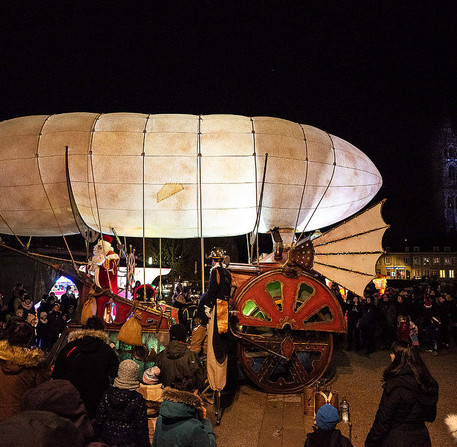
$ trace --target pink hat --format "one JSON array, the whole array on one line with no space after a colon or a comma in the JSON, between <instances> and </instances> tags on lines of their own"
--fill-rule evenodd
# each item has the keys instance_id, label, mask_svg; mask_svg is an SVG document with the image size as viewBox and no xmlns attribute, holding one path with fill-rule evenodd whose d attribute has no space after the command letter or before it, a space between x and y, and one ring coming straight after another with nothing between
<instances>
[{"instance_id":1,"label":"pink hat","mask_svg":"<svg viewBox=\"0 0 457 447\"><path fill-rule=\"evenodd\" d=\"M156 366L154 366L144 371L143 377L142 380L144 384L149 385L154 385L159 383L159 379L158 377L160 373L160 368Z\"/></svg>"}]
</instances>

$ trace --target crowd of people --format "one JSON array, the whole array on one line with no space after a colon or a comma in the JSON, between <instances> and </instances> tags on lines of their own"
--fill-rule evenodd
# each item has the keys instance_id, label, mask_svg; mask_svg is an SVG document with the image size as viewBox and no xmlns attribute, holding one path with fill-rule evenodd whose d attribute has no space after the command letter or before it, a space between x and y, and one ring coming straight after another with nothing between
<instances>
[{"instance_id":1,"label":"crowd of people","mask_svg":"<svg viewBox=\"0 0 457 447\"><path fill-rule=\"evenodd\" d=\"M199 393L204 387L206 378L205 359L205 346L198 331L207 321L208 296L198 304L186 298L187 290L177 288L173 302L179 307L181 324L170 326L170 343L156 357L156 366L148 369L140 377L138 361L130 360L119 361L100 317L90 317L82 329L71 332L66 343L51 366L47 353L73 316L78 303L70 287L59 301L54 294L43 296L38 305L34 305L23 286L18 284L9 297L0 296L0 439L9 440L16 428L34 426L33 433L28 433L7 445L55 445L53 439L65 440L66 446L161 446L216 446L215 436ZM349 292L344 300L337 286L332 285L332 291L340 303L347 322L347 350L364 350L368 355L378 349L390 349L392 362L383 373L384 391L375 420L366 440L366 446L429 445L430 438L424 422L435 420L438 386L419 356L420 348L435 354L457 342L457 302L437 284L423 284L409 289L388 288L382 296L374 287L367 287L362 298ZM337 429L338 413L327 404L316 413L316 429L306 438L306 446L352 445ZM153 413L158 419L152 431L149 418ZM38 436L45 440L41 444L37 443Z\"/></svg>"},{"instance_id":2,"label":"crowd of people","mask_svg":"<svg viewBox=\"0 0 457 447\"><path fill-rule=\"evenodd\" d=\"M35 304L33 299L30 297L22 284L18 283L13 289L10 296L4 295L0 293L0 328L4 328L13 322L28 322L33 328L34 345L45 351L49 351L59 337L65 327L74 317L76 310L78 301L73 290L73 286L67 286L65 293L58 299L54 292L43 295L39 303Z\"/></svg>"},{"instance_id":3,"label":"crowd of people","mask_svg":"<svg viewBox=\"0 0 457 447\"><path fill-rule=\"evenodd\" d=\"M332 289L340 302L347 320L347 350L364 350L368 355L378 349L389 349L394 341L401 340L410 343L418 348L428 351L437 356L442 349L448 349L452 339L457 344L457 303L455 298L441 290L440 284L423 284L411 288L397 289L390 287L382 295L372 286L367 287L363 298L348 292L345 302L341 297L338 287Z\"/></svg>"},{"instance_id":4,"label":"crowd of people","mask_svg":"<svg viewBox=\"0 0 457 447\"><path fill-rule=\"evenodd\" d=\"M129 358L120 362L111 344L102 319L96 316L89 318L82 329L71 332L67 343L59 353L53 366L43 351L34 345L33 325L15 318L9 321L7 329L0 333L0 445L23 447L32 445L78 447L86 446L101 447L140 447L155 446L196 446L215 447L216 443L211 422L206 416L206 411L198 392L203 386L206 376L205 368L196 355L187 348L186 328L178 323L170 327L170 343L157 357L157 365L144 371L141 377L139 363ZM152 415L158 418L152 435L148 418Z\"/></svg>"}]
</instances>

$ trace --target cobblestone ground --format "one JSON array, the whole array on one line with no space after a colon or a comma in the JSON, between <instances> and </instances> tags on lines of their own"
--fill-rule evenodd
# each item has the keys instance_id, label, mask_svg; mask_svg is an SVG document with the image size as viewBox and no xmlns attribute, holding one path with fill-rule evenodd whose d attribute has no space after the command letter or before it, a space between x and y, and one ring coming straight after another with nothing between
<instances>
[{"instance_id":1,"label":"cobblestone ground","mask_svg":"<svg viewBox=\"0 0 457 447\"><path fill-rule=\"evenodd\" d=\"M271 447L303 447L306 433L312 430L312 416L304 413L303 400L301 395L269 395L258 390L244 381L236 391L229 406L225 409L220 426L214 427L219 447ZM336 371L336 377L331 386L332 390L338 392L340 400L344 395L349 402L352 425L352 440L355 447L363 447L365 438L373 422L382 392L380 379L384 369L390 361L388 351L380 351L367 356L357 353L338 350L333 356L332 365ZM433 445L443 447L453 446L451 438L444 423L444 418L450 413L457 413L456 373L457 363L457 349L455 347L435 357L425 352L421 355L439 384L440 391L437 420L433 423L428 425ZM349 435L348 425L341 423L337 426L345 436ZM208 414L214 422L213 412L208 407Z\"/></svg>"}]
</instances>

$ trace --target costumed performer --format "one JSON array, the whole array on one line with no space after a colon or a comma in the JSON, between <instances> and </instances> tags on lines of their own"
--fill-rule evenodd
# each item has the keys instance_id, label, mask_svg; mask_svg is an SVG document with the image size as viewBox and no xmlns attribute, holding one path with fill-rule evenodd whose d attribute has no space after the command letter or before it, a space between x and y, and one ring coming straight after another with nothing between
<instances>
[{"instance_id":1,"label":"costumed performer","mask_svg":"<svg viewBox=\"0 0 457 447\"><path fill-rule=\"evenodd\" d=\"M118 292L118 287L117 282L118 274L119 256L114 251L112 245L113 237L106 235L102 235L102 237L94 247L91 268L94 272L94 279L97 286L103 289L109 289L112 293L117 294Z\"/></svg>"}]
</instances>

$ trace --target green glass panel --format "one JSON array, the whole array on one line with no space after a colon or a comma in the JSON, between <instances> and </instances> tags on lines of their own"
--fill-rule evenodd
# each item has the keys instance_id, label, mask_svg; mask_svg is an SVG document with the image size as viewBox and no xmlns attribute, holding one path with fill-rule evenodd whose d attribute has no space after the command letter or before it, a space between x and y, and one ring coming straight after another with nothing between
<instances>
[{"instance_id":1,"label":"green glass panel","mask_svg":"<svg viewBox=\"0 0 457 447\"><path fill-rule=\"evenodd\" d=\"M280 281L273 281L275 282L268 283L266 286L267 291L273 299L275 304L277 308L281 311L283 310L283 302L282 289L282 285Z\"/></svg>"},{"instance_id":2,"label":"green glass panel","mask_svg":"<svg viewBox=\"0 0 457 447\"><path fill-rule=\"evenodd\" d=\"M314 288L308 284L304 283L301 283L299 287L298 295L295 303L294 310L296 312L303 306L308 299L312 296L314 292Z\"/></svg>"},{"instance_id":3,"label":"green glass panel","mask_svg":"<svg viewBox=\"0 0 457 447\"><path fill-rule=\"evenodd\" d=\"M261 311L255 302L251 300L247 300L242 310L242 314L247 317L254 318L264 321L271 321L271 319L268 315Z\"/></svg>"}]
</instances>

